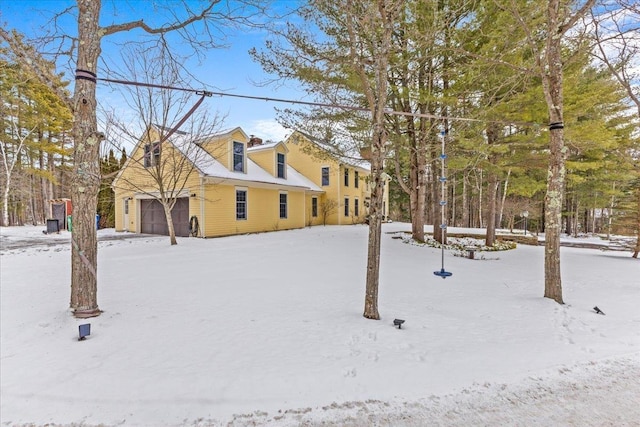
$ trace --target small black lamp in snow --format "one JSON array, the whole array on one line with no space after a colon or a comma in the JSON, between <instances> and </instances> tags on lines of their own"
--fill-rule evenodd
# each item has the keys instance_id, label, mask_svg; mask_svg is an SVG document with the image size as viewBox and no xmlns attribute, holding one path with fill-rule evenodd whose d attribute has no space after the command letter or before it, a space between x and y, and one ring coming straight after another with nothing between
<instances>
[{"instance_id":1,"label":"small black lamp in snow","mask_svg":"<svg viewBox=\"0 0 640 427\"><path fill-rule=\"evenodd\" d=\"M402 324L406 321L405 320L399 319L394 319L393 323L395 324L393 325L398 327L398 329L401 329Z\"/></svg>"},{"instance_id":2,"label":"small black lamp in snow","mask_svg":"<svg viewBox=\"0 0 640 427\"><path fill-rule=\"evenodd\" d=\"M90 335L90 324L82 324L80 325L79 326L79 336L78 341L82 341L86 339L86 337Z\"/></svg>"}]
</instances>

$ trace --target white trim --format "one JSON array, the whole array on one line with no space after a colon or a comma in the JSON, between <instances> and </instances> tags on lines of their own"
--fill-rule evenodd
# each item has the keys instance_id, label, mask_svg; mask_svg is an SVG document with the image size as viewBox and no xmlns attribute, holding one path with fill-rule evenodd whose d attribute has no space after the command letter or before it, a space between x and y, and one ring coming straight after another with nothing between
<instances>
[{"instance_id":1,"label":"white trim","mask_svg":"<svg viewBox=\"0 0 640 427\"><path fill-rule=\"evenodd\" d=\"M133 199L129 197L124 197L123 200L123 209L122 213L123 217L123 231L128 232L129 230L129 218L131 206L129 202L135 206L135 203Z\"/></svg>"},{"instance_id":2,"label":"white trim","mask_svg":"<svg viewBox=\"0 0 640 427\"><path fill-rule=\"evenodd\" d=\"M247 188L277 189L286 188L286 191L315 191L307 187L265 182L257 181L252 181L229 178L219 178L209 176L204 177L206 184L217 185L243 186Z\"/></svg>"},{"instance_id":3,"label":"white trim","mask_svg":"<svg viewBox=\"0 0 640 427\"><path fill-rule=\"evenodd\" d=\"M201 237L204 238L206 237L205 230L206 221L205 216L205 206L204 208L205 200L204 178L200 175L200 190L201 196L199 201L200 205L200 224L201 222L200 231Z\"/></svg>"},{"instance_id":4,"label":"white trim","mask_svg":"<svg viewBox=\"0 0 640 427\"><path fill-rule=\"evenodd\" d=\"M160 191L154 191L152 192L138 192L133 195L133 198L137 200L156 199L160 198ZM176 195L172 198L178 199L179 198L186 198L190 197L190 193L187 189L183 189Z\"/></svg>"}]
</instances>

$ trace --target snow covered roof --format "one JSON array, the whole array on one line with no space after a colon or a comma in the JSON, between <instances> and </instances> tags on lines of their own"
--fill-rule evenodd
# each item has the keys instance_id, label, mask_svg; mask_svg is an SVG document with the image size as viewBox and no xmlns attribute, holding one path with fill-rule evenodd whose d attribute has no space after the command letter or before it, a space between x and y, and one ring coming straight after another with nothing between
<instances>
[{"instance_id":1,"label":"snow covered roof","mask_svg":"<svg viewBox=\"0 0 640 427\"><path fill-rule=\"evenodd\" d=\"M305 177L289 165L287 165L286 178L278 178L262 168L247 156L246 161L246 172L241 172L230 170L211 155L198 144L189 139L187 135L182 135L171 139L171 143L184 155L185 155L198 170L201 175L206 177L223 180L228 180L243 181L248 183L252 182L300 188L311 191L324 192L324 190ZM253 148L265 147L263 148L272 148L279 143L271 143L250 148L246 151L257 151Z\"/></svg>"},{"instance_id":2,"label":"snow covered roof","mask_svg":"<svg viewBox=\"0 0 640 427\"><path fill-rule=\"evenodd\" d=\"M329 155L347 166L356 167L369 171L371 170L370 162L362 158L361 155L353 150L346 152L342 151L338 151L337 147L329 145L318 138L301 131L295 131L298 133L321 150L325 152Z\"/></svg>"}]
</instances>

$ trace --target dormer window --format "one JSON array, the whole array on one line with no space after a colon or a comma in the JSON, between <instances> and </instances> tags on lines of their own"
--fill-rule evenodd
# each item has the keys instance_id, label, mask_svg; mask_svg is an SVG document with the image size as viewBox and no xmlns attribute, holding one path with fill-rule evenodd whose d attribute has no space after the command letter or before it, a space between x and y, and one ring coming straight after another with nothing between
<instances>
[{"instance_id":1,"label":"dormer window","mask_svg":"<svg viewBox=\"0 0 640 427\"><path fill-rule=\"evenodd\" d=\"M240 142L235 142L234 140L233 145L233 171L241 172L245 172L245 153L244 144Z\"/></svg>"},{"instance_id":2,"label":"dormer window","mask_svg":"<svg viewBox=\"0 0 640 427\"><path fill-rule=\"evenodd\" d=\"M280 178L285 178L285 155L281 153L277 153L277 177Z\"/></svg>"}]
</instances>

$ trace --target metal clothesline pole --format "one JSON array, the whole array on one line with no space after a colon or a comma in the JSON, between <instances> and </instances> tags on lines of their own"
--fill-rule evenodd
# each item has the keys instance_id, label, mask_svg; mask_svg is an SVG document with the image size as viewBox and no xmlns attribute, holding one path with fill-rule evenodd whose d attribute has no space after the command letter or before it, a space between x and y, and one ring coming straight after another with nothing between
<instances>
[{"instance_id":1,"label":"metal clothesline pole","mask_svg":"<svg viewBox=\"0 0 640 427\"><path fill-rule=\"evenodd\" d=\"M441 184L441 198L440 202L441 220L440 226L441 232L441 267L440 271L434 271L434 275L441 277L444 279L453 275L445 270L444 263L444 256L447 226L445 217L446 195L446 185L447 177L446 179L445 160L446 160L445 147L446 129L440 133L441 139L441 152L440 156L441 166L441 175L439 179Z\"/></svg>"}]
</instances>

